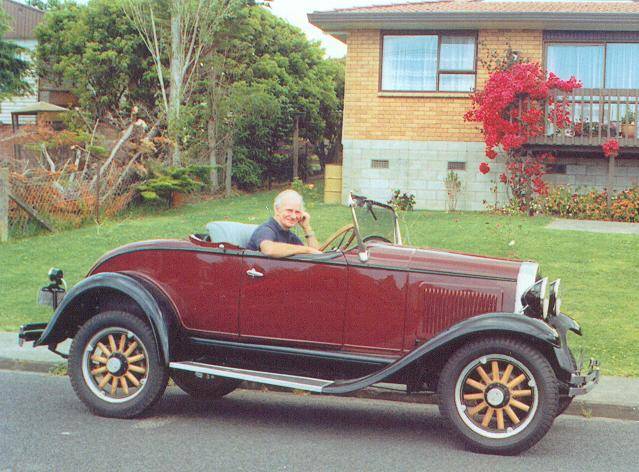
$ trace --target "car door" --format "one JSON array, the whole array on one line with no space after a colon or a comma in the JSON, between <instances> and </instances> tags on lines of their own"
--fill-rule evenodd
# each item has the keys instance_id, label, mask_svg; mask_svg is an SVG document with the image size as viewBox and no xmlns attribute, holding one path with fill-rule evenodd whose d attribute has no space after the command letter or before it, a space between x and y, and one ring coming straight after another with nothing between
<instances>
[{"instance_id":1,"label":"car door","mask_svg":"<svg viewBox=\"0 0 639 472\"><path fill-rule=\"evenodd\" d=\"M345 326L345 334L344 349L349 351L383 355L400 355L403 348L403 339L406 309L408 272L407 265L413 250L384 244L368 246L368 259L364 262L360 259L357 248L345 254L349 268L349 288Z\"/></svg>"},{"instance_id":2,"label":"car door","mask_svg":"<svg viewBox=\"0 0 639 472\"><path fill-rule=\"evenodd\" d=\"M343 344L343 331L347 284L347 269L344 255L340 252L333 252L319 255L299 255L280 259L270 258L257 251L245 251L243 258L242 277L239 314L240 332L241 338L263 341L273 341L299 345L338 348Z\"/></svg>"}]
</instances>

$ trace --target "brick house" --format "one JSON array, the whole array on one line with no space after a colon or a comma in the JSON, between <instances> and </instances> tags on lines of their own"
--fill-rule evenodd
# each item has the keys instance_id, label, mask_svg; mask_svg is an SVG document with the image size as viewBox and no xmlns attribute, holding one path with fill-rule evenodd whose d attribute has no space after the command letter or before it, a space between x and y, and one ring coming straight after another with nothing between
<instances>
[{"instance_id":1,"label":"brick house","mask_svg":"<svg viewBox=\"0 0 639 472\"><path fill-rule=\"evenodd\" d=\"M636 132L622 131L622 122L639 114L639 3L631 1L604 2L500 2L489 0L446 0L439 1L344 9L309 14L309 22L347 44L343 137L342 200L351 189L381 200L388 199L393 188L415 194L418 208L444 209L447 201L444 180L449 170L455 170L464 184L457 209L484 210L484 201L492 202L505 196L501 183L496 193L490 190L501 169L498 161L491 164L493 172L483 176L477 171L479 163L486 160L482 136L475 124L465 123L462 116L471 107L470 93L485 83L489 74L482 62L491 52L504 53L509 45L517 54L539 63L564 79L574 75L583 82L583 88L568 96L576 125L566 132L557 133L548 125L546 135L535 139L534 148L554 151L558 158L557 163L547 169L546 182L570 185L576 188L605 188L608 177L608 164L599 145L609 137L617 137L622 147L615 172L614 188L621 189L639 185L639 143Z\"/></svg>"}]
</instances>

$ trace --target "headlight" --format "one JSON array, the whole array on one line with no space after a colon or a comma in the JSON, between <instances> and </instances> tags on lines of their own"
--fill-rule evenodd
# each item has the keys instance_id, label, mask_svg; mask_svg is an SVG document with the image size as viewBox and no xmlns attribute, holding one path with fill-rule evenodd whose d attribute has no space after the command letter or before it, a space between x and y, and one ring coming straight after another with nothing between
<instances>
[{"instance_id":1,"label":"headlight","mask_svg":"<svg viewBox=\"0 0 639 472\"><path fill-rule=\"evenodd\" d=\"M528 316L535 317L547 318L549 306L549 302L546 295L547 293L548 278L543 278L539 280L527 290L524 293L521 298L524 313Z\"/></svg>"},{"instance_id":2,"label":"headlight","mask_svg":"<svg viewBox=\"0 0 639 472\"><path fill-rule=\"evenodd\" d=\"M560 279L556 279L550 286L549 311L550 315L556 316L560 313L561 305L561 300L559 296Z\"/></svg>"},{"instance_id":3,"label":"headlight","mask_svg":"<svg viewBox=\"0 0 639 472\"><path fill-rule=\"evenodd\" d=\"M548 291L548 278L542 278L524 292L521 298L524 313L528 316L546 319L550 316L557 316L560 312L561 301L559 297L560 278L550 284L550 288Z\"/></svg>"}]
</instances>

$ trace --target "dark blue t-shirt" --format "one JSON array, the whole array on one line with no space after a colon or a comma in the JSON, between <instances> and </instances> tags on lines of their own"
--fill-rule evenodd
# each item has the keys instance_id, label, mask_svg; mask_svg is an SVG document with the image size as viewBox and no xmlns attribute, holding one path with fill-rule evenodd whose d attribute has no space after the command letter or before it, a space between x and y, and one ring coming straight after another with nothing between
<instances>
[{"instance_id":1,"label":"dark blue t-shirt","mask_svg":"<svg viewBox=\"0 0 639 472\"><path fill-rule=\"evenodd\" d=\"M303 242L293 233L291 231L285 230L280 226L274 218L270 218L267 222L257 227L250 239L247 248L250 250L259 251L261 242L266 241L271 241L299 245L303 245Z\"/></svg>"}]
</instances>

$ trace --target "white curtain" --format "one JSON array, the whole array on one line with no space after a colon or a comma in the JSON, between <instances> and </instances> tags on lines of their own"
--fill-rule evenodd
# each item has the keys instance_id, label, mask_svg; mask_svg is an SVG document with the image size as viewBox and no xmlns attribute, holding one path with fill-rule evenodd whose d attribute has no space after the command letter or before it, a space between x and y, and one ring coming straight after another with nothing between
<instances>
[{"instance_id":1,"label":"white curtain","mask_svg":"<svg viewBox=\"0 0 639 472\"><path fill-rule=\"evenodd\" d=\"M639 88L639 44L625 43L611 43L607 45L606 58L606 88L631 89L635 89Z\"/></svg>"},{"instance_id":2,"label":"white curtain","mask_svg":"<svg viewBox=\"0 0 639 472\"><path fill-rule=\"evenodd\" d=\"M547 69L562 79L566 80L573 76L580 80L584 88L600 88L604 86L603 79L604 65L603 67L604 49L603 45L565 45L553 44L548 46L547 53Z\"/></svg>"},{"instance_id":3,"label":"white curtain","mask_svg":"<svg viewBox=\"0 0 639 472\"><path fill-rule=\"evenodd\" d=\"M442 71L474 71L475 37L453 36L443 36L441 40L440 62L439 69Z\"/></svg>"},{"instance_id":4,"label":"white curtain","mask_svg":"<svg viewBox=\"0 0 639 472\"><path fill-rule=\"evenodd\" d=\"M385 35L383 45L382 84L382 90L411 91L436 91L437 73L437 56L438 38L434 35L425 36L409 35L395 36Z\"/></svg>"},{"instance_id":5,"label":"white curtain","mask_svg":"<svg viewBox=\"0 0 639 472\"><path fill-rule=\"evenodd\" d=\"M437 84L438 66L437 61L438 35L385 35L383 45L382 80L382 90L405 91L433 91L438 90ZM439 90L446 91L472 91L475 83L474 65L475 59L475 38L471 36L442 36L441 43L439 70L460 72L467 71L472 74L440 74L439 81Z\"/></svg>"}]
</instances>

